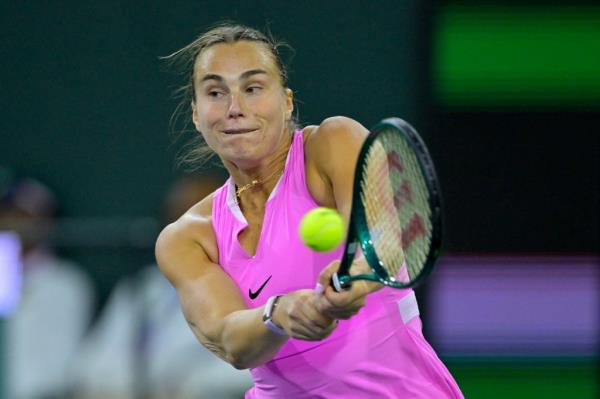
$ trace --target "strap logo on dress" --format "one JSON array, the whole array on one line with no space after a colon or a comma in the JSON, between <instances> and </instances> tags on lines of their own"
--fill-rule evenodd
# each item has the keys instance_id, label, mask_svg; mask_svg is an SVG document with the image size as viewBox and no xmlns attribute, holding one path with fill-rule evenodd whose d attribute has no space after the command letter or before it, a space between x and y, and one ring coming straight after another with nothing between
<instances>
[{"instance_id":1,"label":"strap logo on dress","mask_svg":"<svg viewBox=\"0 0 600 399\"><path fill-rule=\"evenodd\" d=\"M405 325L406 324L415 317L420 314L416 298L414 291L411 292L399 300L397 302L401 317Z\"/></svg>"}]
</instances>

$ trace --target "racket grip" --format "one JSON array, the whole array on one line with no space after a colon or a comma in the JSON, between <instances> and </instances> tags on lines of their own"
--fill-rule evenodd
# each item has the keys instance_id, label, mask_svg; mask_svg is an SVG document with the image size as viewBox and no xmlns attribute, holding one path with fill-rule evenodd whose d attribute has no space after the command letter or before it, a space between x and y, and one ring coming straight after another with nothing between
<instances>
[{"instance_id":1,"label":"racket grip","mask_svg":"<svg viewBox=\"0 0 600 399\"><path fill-rule=\"evenodd\" d=\"M342 283L340 280L337 271L332 274L330 285L334 288L336 292L341 292L350 289L352 285L351 282Z\"/></svg>"}]
</instances>

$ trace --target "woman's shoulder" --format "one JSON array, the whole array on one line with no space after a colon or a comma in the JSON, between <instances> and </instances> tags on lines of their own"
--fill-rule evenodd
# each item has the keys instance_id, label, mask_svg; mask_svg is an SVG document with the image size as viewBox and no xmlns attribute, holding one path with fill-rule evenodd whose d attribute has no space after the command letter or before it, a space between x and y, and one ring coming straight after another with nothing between
<instances>
[{"instance_id":1,"label":"woman's shoulder","mask_svg":"<svg viewBox=\"0 0 600 399\"><path fill-rule=\"evenodd\" d=\"M318 125L310 125L303 128L303 130L305 141L333 140L340 139L353 135L361 135L368 131L362 124L351 118L343 116L333 116L325 119Z\"/></svg>"},{"instance_id":2,"label":"woman's shoulder","mask_svg":"<svg viewBox=\"0 0 600 399\"><path fill-rule=\"evenodd\" d=\"M325 119L318 125L304 127L305 170L307 187L316 201L323 206L335 206L335 201L332 183L340 173L345 174L350 170L354 170L358 152L368 133L367 129L355 120L345 117L338 116Z\"/></svg>"},{"instance_id":3,"label":"woman's shoulder","mask_svg":"<svg viewBox=\"0 0 600 399\"><path fill-rule=\"evenodd\" d=\"M319 163L326 162L337 155L343 155L346 148L354 143L362 143L368 134L368 130L361 124L353 119L342 116L334 116L324 120L318 125L314 125L306 126L303 130L306 156L307 160Z\"/></svg>"},{"instance_id":4,"label":"woman's shoulder","mask_svg":"<svg viewBox=\"0 0 600 399\"><path fill-rule=\"evenodd\" d=\"M171 225L173 226L173 230L180 231L184 231L200 229L205 225L211 223L212 217L212 212L213 200L218 190L216 190L208 195L190 208L173 223Z\"/></svg>"},{"instance_id":5,"label":"woman's shoulder","mask_svg":"<svg viewBox=\"0 0 600 399\"><path fill-rule=\"evenodd\" d=\"M208 257L212 260L217 258L216 241L212 227L212 205L215 191L193 206L175 221L166 226L161 232L157 240L156 247L157 258L161 255L167 255L178 252L180 248L189 245L199 245L204 251Z\"/></svg>"},{"instance_id":6,"label":"woman's shoulder","mask_svg":"<svg viewBox=\"0 0 600 399\"><path fill-rule=\"evenodd\" d=\"M339 154L343 155L349 145L357 142L362 143L368 134L368 130L363 125L351 118L340 116L334 116L324 120L318 125L314 125L306 126L303 130L304 135L305 151L307 160L319 163L331 161L331 157Z\"/></svg>"}]
</instances>

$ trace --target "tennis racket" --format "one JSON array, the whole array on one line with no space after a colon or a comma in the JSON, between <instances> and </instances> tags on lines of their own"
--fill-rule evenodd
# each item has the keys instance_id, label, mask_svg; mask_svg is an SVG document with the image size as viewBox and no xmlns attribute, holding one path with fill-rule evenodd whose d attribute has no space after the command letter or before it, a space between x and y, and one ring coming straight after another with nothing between
<instances>
[{"instance_id":1,"label":"tennis racket","mask_svg":"<svg viewBox=\"0 0 600 399\"><path fill-rule=\"evenodd\" d=\"M351 216L345 250L338 270L332 277L332 286L339 292L350 287L353 280L376 281L394 288L405 288L417 286L430 274L440 253L442 228L441 194L433 163L423 140L410 124L400 118L389 118L383 120L372 129L361 149L355 171ZM350 270L359 246L372 272L358 275L350 275Z\"/></svg>"}]
</instances>

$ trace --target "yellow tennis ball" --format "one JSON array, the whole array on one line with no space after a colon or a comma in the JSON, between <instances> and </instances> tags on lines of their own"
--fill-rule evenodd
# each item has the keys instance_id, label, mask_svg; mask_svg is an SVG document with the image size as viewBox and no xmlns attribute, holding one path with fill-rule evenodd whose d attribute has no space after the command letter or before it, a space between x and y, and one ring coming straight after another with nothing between
<instances>
[{"instance_id":1,"label":"yellow tennis ball","mask_svg":"<svg viewBox=\"0 0 600 399\"><path fill-rule=\"evenodd\" d=\"M318 207L306 213L301 220L299 228L299 234L304 244L315 251L322 252L329 251L337 247L344 238L345 232L344 221L338 212L332 209L323 207Z\"/></svg>"}]
</instances>

